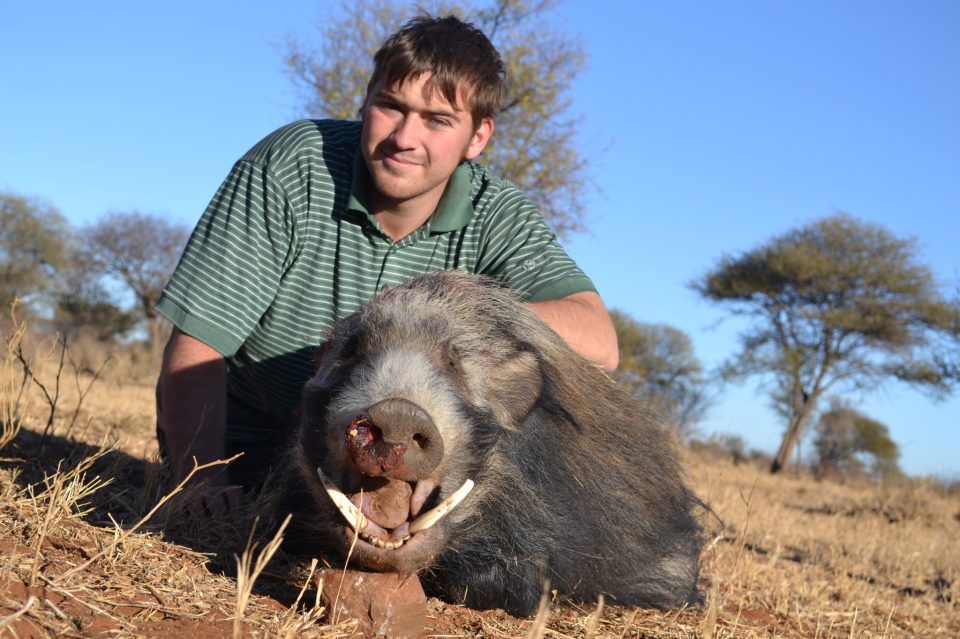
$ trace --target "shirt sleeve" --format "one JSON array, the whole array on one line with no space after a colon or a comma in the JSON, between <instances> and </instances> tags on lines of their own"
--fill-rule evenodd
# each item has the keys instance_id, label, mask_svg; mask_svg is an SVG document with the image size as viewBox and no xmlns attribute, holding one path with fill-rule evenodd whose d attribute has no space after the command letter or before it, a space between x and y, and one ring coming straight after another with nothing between
<instances>
[{"instance_id":1,"label":"shirt sleeve","mask_svg":"<svg viewBox=\"0 0 960 639\"><path fill-rule=\"evenodd\" d=\"M281 187L267 167L247 160L241 160L234 166L203 214L189 240L179 263L156 305L157 311L182 331L203 342L227 357L234 355L269 307L295 251L296 239L293 210Z\"/></svg>"},{"instance_id":2,"label":"shirt sleeve","mask_svg":"<svg viewBox=\"0 0 960 639\"><path fill-rule=\"evenodd\" d=\"M554 233L550 230L538 209L521 191L508 182L503 182L503 187L492 196L482 238L477 268L479 273L495 276L527 301L540 301L560 298L579 292L596 290L593 284L562 247Z\"/></svg>"}]
</instances>

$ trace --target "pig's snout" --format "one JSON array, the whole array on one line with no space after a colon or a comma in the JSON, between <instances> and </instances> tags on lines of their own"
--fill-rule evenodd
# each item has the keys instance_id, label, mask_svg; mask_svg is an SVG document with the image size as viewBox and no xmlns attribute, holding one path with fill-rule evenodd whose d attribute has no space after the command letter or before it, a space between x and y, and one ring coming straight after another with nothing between
<instances>
[{"instance_id":1,"label":"pig's snout","mask_svg":"<svg viewBox=\"0 0 960 639\"><path fill-rule=\"evenodd\" d=\"M443 456L443 443L441 435L430 417L422 408L405 399L395 398L381 401L350 422L345 433L348 451L353 462L364 475L381 476L408 481L414 481L428 477L438 466Z\"/></svg>"}]
</instances>

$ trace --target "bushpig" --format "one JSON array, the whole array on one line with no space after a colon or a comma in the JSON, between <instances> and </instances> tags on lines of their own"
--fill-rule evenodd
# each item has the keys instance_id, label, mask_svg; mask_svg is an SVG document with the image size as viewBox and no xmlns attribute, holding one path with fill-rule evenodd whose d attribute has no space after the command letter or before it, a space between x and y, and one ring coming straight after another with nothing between
<instances>
[{"instance_id":1,"label":"bushpig","mask_svg":"<svg viewBox=\"0 0 960 639\"><path fill-rule=\"evenodd\" d=\"M315 553L335 552L355 566L419 575L428 594L478 609L501 608L519 616L535 612L546 579L563 597L594 602L600 594L617 603L670 609L701 600L696 587L702 538L694 513L700 503L685 484L672 441L643 407L596 367L573 351L510 292L489 279L454 271L424 275L396 288L383 291L333 328L320 356L316 374L304 387L301 423L290 440L287 490L295 515L297 544ZM419 516L440 504L441 519L426 529ZM455 508L441 502L470 491Z\"/></svg>"}]
</instances>

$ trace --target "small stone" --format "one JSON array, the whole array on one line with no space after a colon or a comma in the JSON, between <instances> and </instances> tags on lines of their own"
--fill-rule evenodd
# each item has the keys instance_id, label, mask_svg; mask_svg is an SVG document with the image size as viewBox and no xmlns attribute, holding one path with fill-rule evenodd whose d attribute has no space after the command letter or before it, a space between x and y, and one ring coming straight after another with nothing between
<instances>
[{"instance_id":1,"label":"small stone","mask_svg":"<svg viewBox=\"0 0 960 639\"><path fill-rule=\"evenodd\" d=\"M367 637L382 637L417 638L423 631L426 614L426 597L416 574L381 573L350 570L327 569L320 572L316 577L321 591L321 600L327 611L327 622L336 623L349 619L357 619L359 630Z\"/></svg>"}]
</instances>

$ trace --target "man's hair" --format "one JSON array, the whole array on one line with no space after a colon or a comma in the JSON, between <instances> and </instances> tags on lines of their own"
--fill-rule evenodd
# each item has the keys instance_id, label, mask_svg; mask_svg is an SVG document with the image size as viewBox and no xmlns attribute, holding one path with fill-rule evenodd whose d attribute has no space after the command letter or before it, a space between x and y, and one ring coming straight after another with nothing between
<instances>
[{"instance_id":1,"label":"man's hair","mask_svg":"<svg viewBox=\"0 0 960 639\"><path fill-rule=\"evenodd\" d=\"M374 70L367 88L368 94L381 79L386 87L427 73L431 76L424 88L428 91L437 91L452 105L458 105L458 89L469 102L465 107L470 111L474 125L478 126L483 118L492 118L501 108L505 93L505 69L500 55L486 36L476 27L453 16L443 17L418 16L408 22L397 32L388 38L374 56Z\"/></svg>"}]
</instances>

